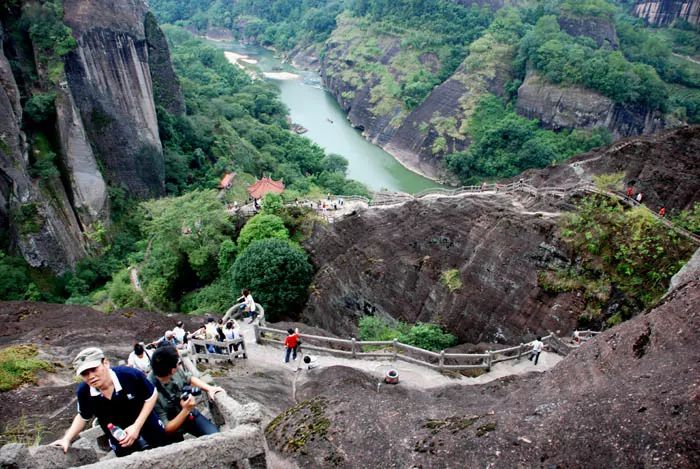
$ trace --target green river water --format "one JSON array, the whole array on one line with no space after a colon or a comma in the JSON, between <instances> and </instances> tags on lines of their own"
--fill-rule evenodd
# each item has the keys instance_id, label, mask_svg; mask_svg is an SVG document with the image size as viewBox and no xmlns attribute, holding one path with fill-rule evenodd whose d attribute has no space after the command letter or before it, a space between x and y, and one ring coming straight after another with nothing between
<instances>
[{"instance_id":1,"label":"green river water","mask_svg":"<svg viewBox=\"0 0 700 469\"><path fill-rule=\"evenodd\" d=\"M365 184L372 190L380 190L384 189L414 193L440 185L405 168L390 155L377 146L364 139L359 131L353 128L331 94L322 88L320 78L317 74L297 70L275 58L271 52L263 48L244 45L234 42L210 42L224 50L246 55L250 58L259 61L254 66L264 72L281 70L298 74L298 78L284 80L267 78L279 88L281 100L289 107L291 120L309 130L304 135L330 153L340 154L348 160L348 176Z\"/></svg>"}]
</instances>

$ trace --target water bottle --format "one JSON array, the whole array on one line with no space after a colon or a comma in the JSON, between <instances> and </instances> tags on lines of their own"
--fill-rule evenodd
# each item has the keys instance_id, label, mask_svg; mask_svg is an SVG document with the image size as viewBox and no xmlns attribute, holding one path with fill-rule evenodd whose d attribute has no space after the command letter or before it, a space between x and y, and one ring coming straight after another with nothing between
<instances>
[{"instance_id":1,"label":"water bottle","mask_svg":"<svg viewBox=\"0 0 700 469\"><path fill-rule=\"evenodd\" d=\"M120 441L124 439L127 435L125 431L119 427L114 425L110 422L107 426L108 429L114 438L118 441Z\"/></svg>"}]
</instances>

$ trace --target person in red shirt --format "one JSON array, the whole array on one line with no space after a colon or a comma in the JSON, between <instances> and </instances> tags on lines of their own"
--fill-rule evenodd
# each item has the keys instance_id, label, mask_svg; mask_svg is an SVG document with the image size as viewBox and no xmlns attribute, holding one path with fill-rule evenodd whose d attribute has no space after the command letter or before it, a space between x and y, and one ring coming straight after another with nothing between
<instances>
[{"instance_id":1,"label":"person in red shirt","mask_svg":"<svg viewBox=\"0 0 700 469\"><path fill-rule=\"evenodd\" d=\"M632 198L633 196L633 187L628 185L626 193L627 197Z\"/></svg>"},{"instance_id":2,"label":"person in red shirt","mask_svg":"<svg viewBox=\"0 0 700 469\"><path fill-rule=\"evenodd\" d=\"M292 359L296 361L297 355L297 346L299 341L299 337L291 327L288 331L288 335L285 339L284 344L286 348L284 362L288 363L290 359L290 355L292 355Z\"/></svg>"},{"instance_id":3,"label":"person in red shirt","mask_svg":"<svg viewBox=\"0 0 700 469\"><path fill-rule=\"evenodd\" d=\"M665 211L666 213L665 207L661 207L659 210L659 216L663 218L664 216L665 218Z\"/></svg>"}]
</instances>

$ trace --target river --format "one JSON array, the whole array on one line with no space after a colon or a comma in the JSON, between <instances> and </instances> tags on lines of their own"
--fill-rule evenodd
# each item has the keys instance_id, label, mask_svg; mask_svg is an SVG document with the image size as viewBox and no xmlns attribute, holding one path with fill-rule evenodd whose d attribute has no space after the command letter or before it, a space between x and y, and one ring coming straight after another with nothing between
<instances>
[{"instance_id":1,"label":"river","mask_svg":"<svg viewBox=\"0 0 700 469\"><path fill-rule=\"evenodd\" d=\"M359 131L351 126L344 113L331 94L322 88L320 76L312 72L302 71L281 62L269 51L263 48L244 45L235 42L209 41L225 51L247 56L247 58L239 61L248 67L256 67L263 72L274 72L266 78L280 90L280 98L288 106L291 120L309 130L303 135L329 152L344 156L348 161L348 177L363 183L373 190L387 190L414 193L440 185L403 167L398 161L379 147L365 140Z\"/></svg>"}]
</instances>

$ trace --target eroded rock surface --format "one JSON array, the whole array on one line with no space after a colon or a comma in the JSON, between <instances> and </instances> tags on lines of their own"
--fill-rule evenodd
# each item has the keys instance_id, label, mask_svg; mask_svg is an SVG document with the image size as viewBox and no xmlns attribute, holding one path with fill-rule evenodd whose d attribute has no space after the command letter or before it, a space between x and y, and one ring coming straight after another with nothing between
<instances>
[{"instance_id":1,"label":"eroded rock surface","mask_svg":"<svg viewBox=\"0 0 700 469\"><path fill-rule=\"evenodd\" d=\"M700 23L700 1L696 0L668 0L650 1L638 0L631 10L631 14L643 18L650 24L661 26L669 25L677 19L681 19L696 25Z\"/></svg>"},{"instance_id":2,"label":"eroded rock surface","mask_svg":"<svg viewBox=\"0 0 700 469\"><path fill-rule=\"evenodd\" d=\"M309 371L313 378L296 392L300 402L267 427L266 436L271 449L294 460L299 467L370 467L380 462L393 467L439 467L450 468L477 467L632 467L691 468L700 466L700 392L697 365L700 355L696 340L700 330L700 284L696 280L679 287L649 314L641 315L596 337L568 356L549 373L505 378L489 384L470 387L453 386L429 392L414 391L403 385L379 385L373 378L356 370L337 368Z\"/></svg>"}]
</instances>

